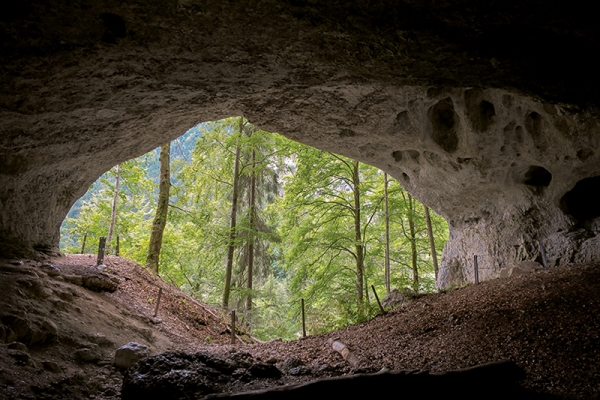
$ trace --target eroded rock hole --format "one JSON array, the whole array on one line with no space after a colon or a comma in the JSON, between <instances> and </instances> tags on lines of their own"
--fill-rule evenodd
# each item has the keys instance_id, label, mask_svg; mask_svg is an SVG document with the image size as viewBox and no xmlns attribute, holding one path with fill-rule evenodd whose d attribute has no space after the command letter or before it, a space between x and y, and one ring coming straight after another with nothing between
<instances>
[{"instance_id":1,"label":"eroded rock hole","mask_svg":"<svg viewBox=\"0 0 600 400\"><path fill-rule=\"evenodd\" d=\"M552 179L552 174L548 170L543 167L539 166L531 166L525 174L523 183L529 186L540 188L548 187Z\"/></svg>"},{"instance_id":2,"label":"eroded rock hole","mask_svg":"<svg viewBox=\"0 0 600 400\"><path fill-rule=\"evenodd\" d=\"M488 129L493 122L492 118L496 115L494 106L491 102L480 99L483 93L481 89L472 89L465 91L465 101L467 110L467 114L475 131L482 132Z\"/></svg>"},{"instance_id":3,"label":"eroded rock hole","mask_svg":"<svg viewBox=\"0 0 600 400\"><path fill-rule=\"evenodd\" d=\"M589 158L594 155L594 152L590 149L580 149L576 154L578 159L582 161L586 161Z\"/></svg>"},{"instance_id":4,"label":"eroded rock hole","mask_svg":"<svg viewBox=\"0 0 600 400\"><path fill-rule=\"evenodd\" d=\"M417 162L419 161L420 154L419 151L410 149L412 150L407 150L407 153L410 158Z\"/></svg>"},{"instance_id":5,"label":"eroded rock hole","mask_svg":"<svg viewBox=\"0 0 600 400\"><path fill-rule=\"evenodd\" d=\"M441 148L447 152L452 153L456 151L458 147L458 135L457 133L458 117L454 110L454 106L451 98L448 97L430 108L428 114L428 115L433 127L432 138Z\"/></svg>"},{"instance_id":6,"label":"eroded rock hole","mask_svg":"<svg viewBox=\"0 0 600 400\"><path fill-rule=\"evenodd\" d=\"M542 133L542 120L541 115L536 112L532 112L527 115L525 122L525 128L534 139L540 137Z\"/></svg>"},{"instance_id":7,"label":"eroded rock hole","mask_svg":"<svg viewBox=\"0 0 600 400\"><path fill-rule=\"evenodd\" d=\"M113 44L117 44L117 38L125 38L127 30L125 22L123 18L118 15L111 13L103 13L101 16L105 30L102 37L102 41Z\"/></svg>"},{"instance_id":8,"label":"eroded rock hole","mask_svg":"<svg viewBox=\"0 0 600 400\"><path fill-rule=\"evenodd\" d=\"M560 207L565 213L574 217L579 221L589 220L595 218L600 217L600 201L598 200L600 196L600 176L584 178L578 182L571 191L567 192L562 198L560 202Z\"/></svg>"}]
</instances>

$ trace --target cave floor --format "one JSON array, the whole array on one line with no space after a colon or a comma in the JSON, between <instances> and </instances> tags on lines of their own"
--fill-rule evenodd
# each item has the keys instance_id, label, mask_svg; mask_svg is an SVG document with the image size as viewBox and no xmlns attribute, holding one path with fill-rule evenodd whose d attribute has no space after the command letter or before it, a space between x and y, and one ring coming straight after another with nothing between
<instances>
[{"instance_id":1,"label":"cave floor","mask_svg":"<svg viewBox=\"0 0 600 400\"><path fill-rule=\"evenodd\" d=\"M506 279L498 279L422 297L367 322L329 333L286 342L275 340L267 343L231 345L226 319L217 310L197 302L162 281L152 277L140 266L124 258L106 257L106 268L99 272L93 255L70 255L50 261L62 272L58 275L42 263L26 260L0 260L0 319L4 324L4 344L0 344L0 397L10 399L119 399L123 372L111 364L115 349L126 343L134 341L147 345L153 354L174 350L211 352L217 354L247 353L255 359L278 366L291 363L305 367L286 372L279 379L231 380L224 390L238 392L358 372L327 344L329 339L339 339L360 359L359 372L375 372L381 369L448 371L501 360L511 360L525 370L527 377L521 384L527 389L567 399L590 399L600 397L600 362L600 318L597 310L600 305L600 265L578 264L539 271ZM120 285L116 291L110 292L82 284L77 278L97 274L109 277ZM153 317L158 290L158 285L164 287L157 319ZM27 347L13 344L16 335ZM12 320L13 331L6 330ZM35 326L47 327L36 332Z\"/></svg>"}]
</instances>

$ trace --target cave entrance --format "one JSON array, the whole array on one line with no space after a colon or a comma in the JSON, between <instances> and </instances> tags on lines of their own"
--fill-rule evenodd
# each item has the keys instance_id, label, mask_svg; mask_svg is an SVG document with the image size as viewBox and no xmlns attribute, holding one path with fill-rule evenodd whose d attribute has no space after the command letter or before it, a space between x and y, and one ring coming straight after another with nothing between
<instances>
[{"instance_id":1,"label":"cave entrance","mask_svg":"<svg viewBox=\"0 0 600 400\"><path fill-rule=\"evenodd\" d=\"M383 299L388 289L414 288L422 293L435 291L435 271L428 233L427 212L423 205L404 191L397 180L387 177L376 167L292 141L278 134L262 131L240 116L197 125L170 144L170 194L158 270L160 276L204 303L236 309L239 316L250 322L253 335L265 340L275 337L295 338L299 320L288 317L297 313L301 298L306 300L308 329L310 333L327 332L379 313L371 288L372 284ZM61 227L61 250L65 253L96 253L99 237L106 237L111 223L114 231L108 254L115 255L118 238L119 254L153 270L148 261L151 234L159 197L161 175L160 148L140 157L126 161L106 172L73 207ZM437 256L441 253L448 237L448 227L445 220L431 210L429 214ZM386 218L389 222L389 274L385 269ZM388 218L384 209L387 180ZM107 256L106 267L116 269ZM357 281L363 285L359 293Z\"/></svg>"},{"instance_id":2,"label":"cave entrance","mask_svg":"<svg viewBox=\"0 0 600 400\"><path fill-rule=\"evenodd\" d=\"M563 212L574 217L578 222L582 222L600 217L600 188L600 176L596 176L583 179L576 183L573 189L566 193L562 198L560 202L560 207Z\"/></svg>"}]
</instances>

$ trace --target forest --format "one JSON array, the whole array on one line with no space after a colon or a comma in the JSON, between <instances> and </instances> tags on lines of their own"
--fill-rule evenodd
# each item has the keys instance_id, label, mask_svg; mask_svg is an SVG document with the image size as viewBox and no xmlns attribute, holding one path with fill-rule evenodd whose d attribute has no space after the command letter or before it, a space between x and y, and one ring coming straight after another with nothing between
<instances>
[{"instance_id":1,"label":"forest","mask_svg":"<svg viewBox=\"0 0 600 400\"><path fill-rule=\"evenodd\" d=\"M74 205L61 226L61 251L67 253L96 253L99 237L106 237L108 253L132 259L199 300L227 312L234 309L252 335L265 341L273 338L292 339L302 335L301 302L305 307L308 334L322 333L367 320L380 313L374 292L382 299L394 289L424 293L435 292L437 260L448 237L448 226L444 219L410 196L397 181L375 167L335 154L319 150L290 140L280 135L260 130L241 116L199 124L177 139L138 158L124 162L103 174Z\"/></svg>"}]
</instances>

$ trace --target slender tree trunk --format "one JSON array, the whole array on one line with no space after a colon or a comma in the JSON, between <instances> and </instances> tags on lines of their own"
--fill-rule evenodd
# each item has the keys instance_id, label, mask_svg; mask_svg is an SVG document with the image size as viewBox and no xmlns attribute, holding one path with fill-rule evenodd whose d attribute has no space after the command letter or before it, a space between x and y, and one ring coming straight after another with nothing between
<instances>
[{"instance_id":1,"label":"slender tree trunk","mask_svg":"<svg viewBox=\"0 0 600 400\"><path fill-rule=\"evenodd\" d=\"M437 282L438 272L438 267L437 256L436 252L434 235L433 234L431 220L428 206L424 206L425 213L427 225L429 239L430 243L432 259L433 263L436 282Z\"/></svg>"},{"instance_id":2,"label":"slender tree trunk","mask_svg":"<svg viewBox=\"0 0 600 400\"><path fill-rule=\"evenodd\" d=\"M391 284L390 261L390 249L389 226L389 222L388 181L388 177L387 173L384 173L384 203L385 225L385 282L386 292L388 296L391 291Z\"/></svg>"},{"instance_id":3,"label":"slender tree trunk","mask_svg":"<svg viewBox=\"0 0 600 400\"><path fill-rule=\"evenodd\" d=\"M409 207L409 213L408 217L409 223L410 242L411 248L411 253L413 277L413 287L415 291L418 291L419 284L419 280L417 264L417 258L416 237L414 217L415 217L414 201L411 195L408 193Z\"/></svg>"},{"instance_id":4,"label":"slender tree trunk","mask_svg":"<svg viewBox=\"0 0 600 400\"><path fill-rule=\"evenodd\" d=\"M115 179L115 186L113 192L113 196L111 216L111 221L109 227L107 238L107 242L109 247L111 242L114 231L116 221L117 205L118 195L119 191L120 175L120 164L116 166Z\"/></svg>"},{"instance_id":5,"label":"slender tree trunk","mask_svg":"<svg viewBox=\"0 0 600 400\"><path fill-rule=\"evenodd\" d=\"M231 287L232 271L235 246L236 233L237 215L238 192L239 180L240 156L241 150L239 142L236 146L236 151L234 169L232 201L230 216L230 224L227 259L225 283L223 295L223 307L227 308L229 304L229 300ZM240 135L242 134L244 125L243 121L243 117L240 117L239 122Z\"/></svg>"},{"instance_id":6,"label":"slender tree trunk","mask_svg":"<svg viewBox=\"0 0 600 400\"><path fill-rule=\"evenodd\" d=\"M363 309L363 295L364 265L364 251L362 242L361 223L360 187L359 165L359 161L354 161L353 178L353 182L354 186L353 190L354 194L354 216L355 238L356 268L356 285L357 301L360 313Z\"/></svg>"},{"instance_id":7,"label":"slender tree trunk","mask_svg":"<svg viewBox=\"0 0 600 400\"><path fill-rule=\"evenodd\" d=\"M256 201L255 202L256 182L256 154L255 150L252 150L252 168L250 185L249 204L249 232L248 255L247 293L246 306L246 310L249 311L252 309L252 292L253 275L254 253L255 227Z\"/></svg>"},{"instance_id":8,"label":"slender tree trunk","mask_svg":"<svg viewBox=\"0 0 600 400\"><path fill-rule=\"evenodd\" d=\"M152 227L146 265L149 270L157 276L159 272L159 262L162 243L163 235L167 220L170 188L170 142L161 147L159 159L160 163L160 173L159 190L157 206L155 216Z\"/></svg>"}]
</instances>

